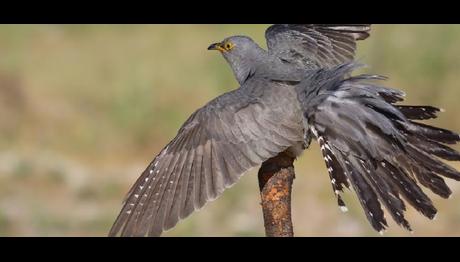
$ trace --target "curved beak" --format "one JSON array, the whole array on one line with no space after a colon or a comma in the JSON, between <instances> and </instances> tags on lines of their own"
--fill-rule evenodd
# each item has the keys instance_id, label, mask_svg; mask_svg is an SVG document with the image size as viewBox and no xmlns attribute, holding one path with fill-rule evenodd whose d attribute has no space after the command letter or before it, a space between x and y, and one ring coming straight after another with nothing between
<instances>
[{"instance_id":1,"label":"curved beak","mask_svg":"<svg viewBox=\"0 0 460 262\"><path fill-rule=\"evenodd\" d=\"M208 48L208 50L217 50L223 52L226 50L221 46L221 43L215 43L211 44Z\"/></svg>"}]
</instances>

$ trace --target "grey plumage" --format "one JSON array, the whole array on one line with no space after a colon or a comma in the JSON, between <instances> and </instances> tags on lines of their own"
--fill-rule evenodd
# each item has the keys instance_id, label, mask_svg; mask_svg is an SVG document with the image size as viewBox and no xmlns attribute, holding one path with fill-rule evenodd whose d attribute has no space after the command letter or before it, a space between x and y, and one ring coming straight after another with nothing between
<instances>
[{"instance_id":1,"label":"grey plumage","mask_svg":"<svg viewBox=\"0 0 460 262\"><path fill-rule=\"evenodd\" d=\"M292 64L303 69L328 68L349 61L353 60L356 47L356 40L363 40L369 37L370 25L362 25L306 24L302 25L284 24L270 26L266 31L267 45L269 50L274 56L278 57L283 61Z\"/></svg>"},{"instance_id":2,"label":"grey plumage","mask_svg":"<svg viewBox=\"0 0 460 262\"><path fill-rule=\"evenodd\" d=\"M179 130L177 135L148 166L127 194L123 207L109 234L127 236L157 236L176 225L178 221L221 195L225 189L231 186L247 171L281 152L288 150L296 156L309 145L311 137L319 143L339 206L345 210L345 204L340 195L344 188L354 187L368 219L375 230L382 231L387 227L382 204L398 224L409 230L410 226L404 215L406 208L404 200L425 216L433 219L437 210L418 184L423 185L442 197L447 198L451 192L442 177L460 180L460 173L437 158L460 161L460 154L446 145L460 142L460 136L453 132L413 121L435 118L440 109L429 106L408 106L395 104L403 100L403 92L374 84L386 78L376 75L351 76L352 71L360 66L352 62L357 41L369 37L370 25L273 25L266 32L268 50L261 49L251 38L243 36L230 37L219 43L211 45L209 49L220 50L232 69L241 87L213 100L191 115Z\"/></svg>"},{"instance_id":3,"label":"grey plumage","mask_svg":"<svg viewBox=\"0 0 460 262\"><path fill-rule=\"evenodd\" d=\"M111 236L119 232L123 235L141 236L146 234L151 235L159 235L162 231L173 227L178 221L203 206L207 202L216 198L227 188L234 184L243 173L282 151L297 143L303 143L302 122L302 114L298 104L290 103L296 96L295 90L288 85L277 83L268 84L263 80L255 78L249 80L240 88L225 94L210 102L191 116L180 129L177 136L151 163L134 185L128 195L123 208L112 229Z\"/></svg>"},{"instance_id":4,"label":"grey plumage","mask_svg":"<svg viewBox=\"0 0 460 262\"><path fill-rule=\"evenodd\" d=\"M301 99L306 118L320 144L325 144L333 157L331 161L349 178L374 229L381 232L387 225L380 203L384 205L397 223L410 230L409 224L404 218L405 205L400 195L417 210L430 219L434 218L437 211L430 200L418 185L417 181L445 199L452 193L440 176L460 180L460 173L436 158L436 156L448 160L460 160L459 153L441 143L455 143L460 141L460 136L450 131L412 122L411 119L423 119L436 116L432 113L440 111L432 107L402 107L393 103L403 100L403 93L396 90L382 87L368 81L383 78L376 76L363 75L354 77L346 77L357 65L351 63L338 66L329 70L318 69L296 87L302 95ZM344 181L337 177L335 181ZM342 182L341 186L349 187Z\"/></svg>"}]
</instances>

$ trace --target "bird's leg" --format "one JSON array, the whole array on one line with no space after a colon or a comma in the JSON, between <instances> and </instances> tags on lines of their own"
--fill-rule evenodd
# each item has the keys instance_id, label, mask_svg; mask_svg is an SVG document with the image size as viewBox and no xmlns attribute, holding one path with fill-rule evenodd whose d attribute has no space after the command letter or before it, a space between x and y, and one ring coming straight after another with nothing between
<instances>
[{"instance_id":1,"label":"bird's leg","mask_svg":"<svg viewBox=\"0 0 460 262\"><path fill-rule=\"evenodd\" d=\"M292 184L295 177L293 162L296 158L287 152L283 152L278 155L264 162L261 167L258 174L259 184L261 195L261 202L263 213L266 236L271 237L293 237L293 228L291 214L291 200Z\"/></svg>"}]
</instances>

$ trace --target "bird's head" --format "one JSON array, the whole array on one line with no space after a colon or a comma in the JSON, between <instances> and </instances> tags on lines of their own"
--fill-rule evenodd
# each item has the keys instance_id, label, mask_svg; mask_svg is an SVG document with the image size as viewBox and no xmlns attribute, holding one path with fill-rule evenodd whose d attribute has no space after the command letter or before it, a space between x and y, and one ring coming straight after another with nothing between
<instances>
[{"instance_id":1,"label":"bird's head","mask_svg":"<svg viewBox=\"0 0 460 262\"><path fill-rule=\"evenodd\" d=\"M232 36L227 38L220 42L211 44L208 48L208 50L216 50L220 52L224 57L231 67L238 81L242 84L249 74L255 69L257 65L265 55L265 51L256 44L251 38L244 36Z\"/></svg>"},{"instance_id":2,"label":"bird's head","mask_svg":"<svg viewBox=\"0 0 460 262\"><path fill-rule=\"evenodd\" d=\"M233 36L226 38L222 41L217 43L211 44L208 48L208 50L217 50L221 52L225 57L237 56L251 51L259 48L259 46L250 38L246 36Z\"/></svg>"}]
</instances>

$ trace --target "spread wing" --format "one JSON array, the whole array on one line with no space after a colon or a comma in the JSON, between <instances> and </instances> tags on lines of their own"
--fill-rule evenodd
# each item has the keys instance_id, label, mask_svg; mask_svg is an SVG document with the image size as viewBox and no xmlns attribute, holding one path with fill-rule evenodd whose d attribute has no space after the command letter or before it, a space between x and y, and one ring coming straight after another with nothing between
<instances>
[{"instance_id":1,"label":"spread wing","mask_svg":"<svg viewBox=\"0 0 460 262\"><path fill-rule=\"evenodd\" d=\"M355 54L356 44L356 40L364 40L369 36L370 26L366 24L344 25L339 25L333 24L329 25L323 24L277 24L270 27L266 30L266 37L269 52L273 53L285 62L294 64L304 68L320 68L329 67L353 60Z\"/></svg>"},{"instance_id":2,"label":"spread wing","mask_svg":"<svg viewBox=\"0 0 460 262\"><path fill-rule=\"evenodd\" d=\"M362 75L344 79L355 67L352 63L329 70L319 70L304 82L308 91L302 98L302 104L312 132L320 145L331 180L333 189L338 199L338 203L342 210L346 210L345 204L339 195L343 188L352 186L356 192L367 217L375 230L382 231L388 226L381 205L385 206L395 221L406 229L411 230L409 223L404 217L406 207L403 199L426 217L433 219L437 211L429 197L424 193L420 185L426 187L443 198L449 197L451 191L442 177L460 180L460 173L440 159L460 161L460 154L446 145L460 142L460 136L454 132L414 121L434 118L439 109L429 106L402 106L395 103L403 100L404 94L400 91L383 87L369 81L383 78L378 76Z\"/></svg>"},{"instance_id":3,"label":"spread wing","mask_svg":"<svg viewBox=\"0 0 460 262\"><path fill-rule=\"evenodd\" d=\"M288 103L289 96L285 94L291 92L295 97L295 90L288 90L265 83L250 81L247 85L219 97L194 113L179 130L177 136L166 146L141 175L128 193L122 209L109 234L111 236L121 235L126 236L156 236L175 226L177 222L221 195L225 189L231 186L247 171L303 139L302 113L293 111L301 109L298 104L296 108L292 102ZM299 119L291 119L286 116L299 116ZM280 93L285 93L282 99Z\"/></svg>"}]
</instances>

